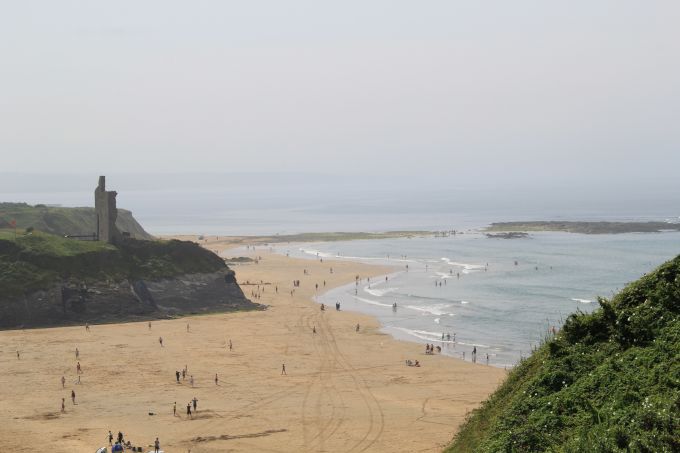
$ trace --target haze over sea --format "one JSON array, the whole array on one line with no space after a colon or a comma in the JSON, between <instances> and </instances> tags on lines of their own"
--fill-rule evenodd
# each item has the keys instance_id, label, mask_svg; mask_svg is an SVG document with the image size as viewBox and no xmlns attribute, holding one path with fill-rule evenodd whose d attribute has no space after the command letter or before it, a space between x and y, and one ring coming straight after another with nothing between
<instances>
[{"instance_id":1,"label":"haze over sea","mask_svg":"<svg viewBox=\"0 0 680 453\"><path fill-rule=\"evenodd\" d=\"M477 231L492 221L565 220L679 221L679 191L617 187L591 187L584 183L556 185L547 190L535 190L531 184L518 184L511 189L484 185L441 185L440 181L416 184L406 179L388 182L377 173L374 178L317 174L251 174L115 175L106 179L110 189L119 190L118 207L129 209L151 234L263 235L329 231L458 230L466 233L443 238L425 237L277 246L277 251L313 259L329 257L395 265L402 271L382 281L359 285L336 289L318 299L332 307L339 300L344 308L373 314L382 321L385 332L400 338L443 346L443 353L469 358L473 344L478 347L478 361L484 362L488 352L490 365L510 366L534 347L553 325L559 327L568 314L576 310L590 311L597 306L596 296L607 296L680 252L680 233L589 235L558 233L532 233L530 239L488 239ZM0 182L0 200L80 206L90 205L97 176L85 175L29 177L6 173ZM441 342L441 333L456 334L456 342ZM399 306L396 312L391 309L394 302Z\"/></svg>"}]
</instances>

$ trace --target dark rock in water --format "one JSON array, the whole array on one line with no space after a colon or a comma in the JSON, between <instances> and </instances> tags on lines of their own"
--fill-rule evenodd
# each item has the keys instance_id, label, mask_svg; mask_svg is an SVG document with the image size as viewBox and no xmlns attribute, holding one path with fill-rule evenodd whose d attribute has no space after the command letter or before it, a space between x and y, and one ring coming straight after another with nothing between
<instances>
[{"instance_id":1,"label":"dark rock in water","mask_svg":"<svg viewBox=\"0 0 680 453\"><path fill-rule=\"evenodd\" d=\"M525 238L529 237L529 234L525 232L503 232L501 233L486 233L486 238L503 239L514 239Z\"/></svg>"}]
</instances>

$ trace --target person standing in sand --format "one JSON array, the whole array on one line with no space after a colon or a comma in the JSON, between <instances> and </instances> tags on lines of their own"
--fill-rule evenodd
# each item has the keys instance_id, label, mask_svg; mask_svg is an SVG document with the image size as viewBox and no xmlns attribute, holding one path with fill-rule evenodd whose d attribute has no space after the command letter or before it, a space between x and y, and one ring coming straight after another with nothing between
<instances>
[{"instance_id":1,"label":"person standing in sand","mask_svg":"<svg viewBox=\"0 0 680 453\"><path fill-rule=\"evenodd\" d=\"M218 375L216 372L214 380L215 381L215 385L219 385L219 382Z\"/></svg>"},{"instance_id":2,"label":"person standing in sand","mask_svg":"<svg viewBox=\"0 0 680 453\"><path fill-rule=\"evenodd\" d=\"M286 370L285 363L283 364L282 365L281 375L287 375Z\"/></svg>"},{"instance_id":3,"label":"person standing in sand","mask_svg":"<svg viewBox=\"0 0 680 453\"><path fill-rule=\"evenodd\" d=\"M198 401L196 397L195 397L191 400L193 404L193 408L194 412L197 412L197 401Z\"/></svg>"},{"instance_id":4,"label":"person standing in sand","mask_svg":"<svg viewBox=\"0 0 680 453\"><path fill-rule=\"evenodd\" d=\"M162 337L159 337L159 343L162 348L163 346L163 341Z\"/></svg>"},{"instance_id":5,"label":"person standing in sand","mask_svg":"<svg viewBox=\"0 0 680 453\"><path fill-rule=\"evenodd\" d=\"M159 453L160 449L160 445L159 438L157 437L154 442L154 446L155 450L154 451L155 453Z\"/></svg>"},{"instance_id":6,"label":"person standing in sand","mask_svg":"<svg viewBox=\"0 0 680 453\"><path fill-rule=\"evenodd\" d=\"M356 329L355 328L356 332L359 332L360 328L359 322L358 324L357 322Z\"/></svg>"},{"instance_id":7,"label":"person standing in sand","mask_svg":"<svg viewBox=\"0 0 680 453\"><path fill-rule=\"evenodd\" d=\"M79 350L77 346L75 350L75 355L76 359L79 359Z\"/></svg>"},{"instance_id":8,"label":"person standing in sand","mask_svg":"<svg viewBox=\"0 0 680 453\"><path fill-rule=\"evenodd\" d=\"M77 362L77 374L83 373L82 372L82 368L80 362Z\"/></svg>"},{"instance_id":9,"label":"person standing in sand","mask_svg":"<svg viewBox=\"0 0 680 453\"><path fill-rule=\"evenodd\" d=\"M188 403L187 406L186 410L186 414L191 418L192 418L191 405L191 403Z\"/></svg>"},{"instance_id":10,"label":"person standing in sand","mask_svg":"<svg viewBox=\"0 0 680 453\"><path fill-rule=\"evenodd\" d=\"M174 402L173 407L173 417L177 415L176 413L177 407L176 402Z\"/></svg>"},{"instance_id":11,"label":"person standing in sand","mask_svg":"<svg viewBox=\"0 0 680 453\"><path fill-rule=\"evenodd\" d=\"M113 435L111 431L109 430L108 434L107 438L108 436L108 440L110 447L113 443Z\"/></svg>"},{"instance_id":12,"label":"person standing in sand","mask_svg":"<svg viewBox=\"0 0 680 453\"><path fill-rule=\"evenodd\" d=\"M75 402L76 395L74 390L72 390L71 395L72 402L75 406L76 403Z\"/></svg>"},{"instance_id":13,"label":"person standing in sand","mask_svg":"<svg viewBox=\"0 0 680 453\"><path fill-rule=\"evenodd\" d=\"M62 398L61 405L61 412L64 413L65 413L65 398Z\"/></svg>"},{"instance_id":14,"label":"person standing in sand","mask_svg":"<svg viewBox=\"0 0 680 453\"><path fill-rule=\"evenodd\" d=\"M63 388L65 388L65 384L66 380L64 376L63 375L61 379L62 387Z\"/></svg>"},{"instance_id":15,"label":"person standing in sand","mask_svg":"<svg viewBox=\"0 0 680 453\"><path fill-rule=\"evenodd\" d=\"M192 374L190 377L190 383L191 387L194 387L194 379Z\"/></svg>"},{"instance_id":16,"label":"person standing in sand","mask_svg":"<svg viewBox=\"0 0 680 453\"><path fill-rule=\"evenodd\" d=\"M150 332L151 328L151 321L149 321L148 324L148 329Z\"/></svg>"},{"instance_id":17,"label":"person standing in sand","mask_svg":"<svg viewBox=\"0 0 680 453\"><path fill-rule=\"evenodd\" d=\"M231 339L229 339L229 350L232 351L233 347Z\"/></svg>"}]
</instances>

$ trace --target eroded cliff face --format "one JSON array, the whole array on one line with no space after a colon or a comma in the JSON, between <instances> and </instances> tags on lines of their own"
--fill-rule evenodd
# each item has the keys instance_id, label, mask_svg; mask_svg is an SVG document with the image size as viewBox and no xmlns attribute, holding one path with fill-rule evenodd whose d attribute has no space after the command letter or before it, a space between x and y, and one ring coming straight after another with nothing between
<instances>
[{"instance_id":1,"label":"eroded cliff face","mask_svg":"<svg viewBox=\"0 0 680 453\"><path fill-rule=\"evenodd\" d=\"M209 273L185 274L170 278L94 282L87 285L76 281L58 281L48 290L34 292L28 295L5 300L0 305L0 329L56 326L88 323L104 323L166 318L190 314L262 309L261 305L253 303L246 298L237 283L233 271L227 270Z\"/></svg>"}]
</instances>

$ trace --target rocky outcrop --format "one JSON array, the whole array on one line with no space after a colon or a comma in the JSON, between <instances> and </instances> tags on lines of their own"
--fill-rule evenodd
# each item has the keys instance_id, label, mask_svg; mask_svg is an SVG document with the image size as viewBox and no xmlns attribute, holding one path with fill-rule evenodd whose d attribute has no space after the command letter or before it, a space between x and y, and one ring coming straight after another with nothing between
<instances>
[{"instance_id":1,"label":"rocky outcrop","mask_svg":"<svg viewBox=\"0 0 680 453\"><path fill-rule=\"evenodd\" d=\"M0 305L0 329L12 328L42 327L88 323L103 323L165 318L190 314L261 309L261 305L253 303L246 298L237 283L233 271L227 269L219 272L190 274L156 280L146 279L100 282L86 284L70 281L60 281L50 289L3 301Z\"/></svg>"}]
</instances>

